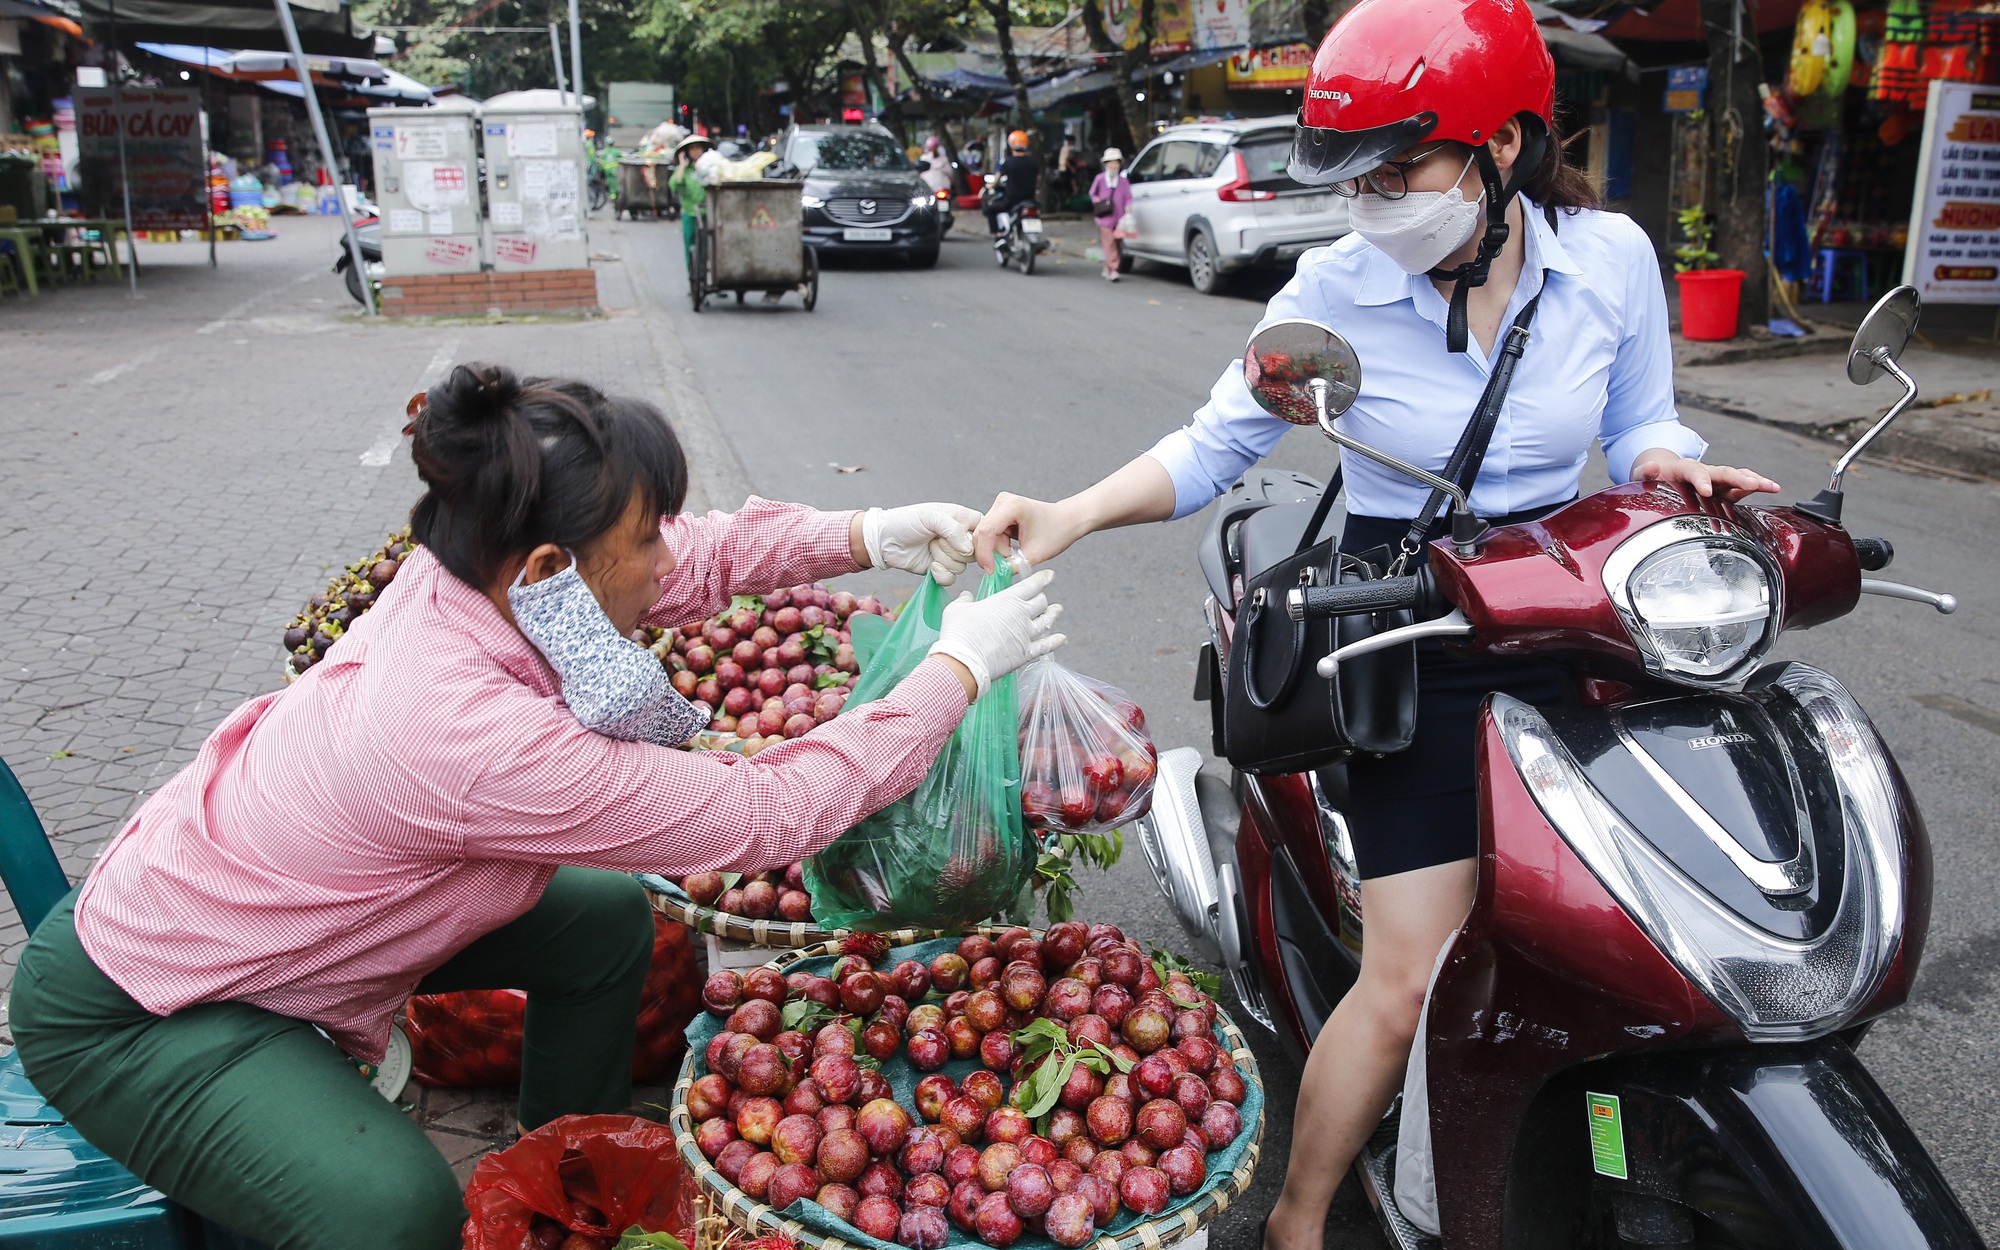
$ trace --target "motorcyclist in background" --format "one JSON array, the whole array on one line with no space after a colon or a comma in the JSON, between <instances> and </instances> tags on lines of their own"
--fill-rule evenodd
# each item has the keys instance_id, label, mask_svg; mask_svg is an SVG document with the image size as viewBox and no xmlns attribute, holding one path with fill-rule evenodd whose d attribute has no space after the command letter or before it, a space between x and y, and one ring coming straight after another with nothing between
<instances>
[{"instance_id":1,"label":"motorcyclist in background","mask_svg":"<svg viewBox=\"0 0 2000 1250\"><path fill-rule=\"evenodd\" d=\"M1002 234L1001 216L1024 204L1034 203L1037 198L1040 168L1037 160L1029 152L1029 137L1026 131L1018 129L1009 132L1007 143L1009 154L994 174L1000 188L997 196L989 201L986 211L990 232L996 238Z\"/></svg>"}]
</instances>

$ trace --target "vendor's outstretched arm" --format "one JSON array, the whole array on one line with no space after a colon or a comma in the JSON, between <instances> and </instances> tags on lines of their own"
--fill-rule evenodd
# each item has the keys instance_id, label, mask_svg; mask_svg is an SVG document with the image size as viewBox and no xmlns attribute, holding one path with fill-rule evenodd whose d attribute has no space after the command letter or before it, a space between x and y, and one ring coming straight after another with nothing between
<instances>
[{"instance_id":1,"label":"vendor's outstretched arm","mask_svg":"<svg viewBox=\"0 0 2000 1250\"><path fill-rule=\"evenodd\" d=\"M664 518L661 526L676 560L674 571L662 583L662 596L646 616L645 623L664 626L702 619L722 610L735 594L757 594L781 587L843 575L865 567L865 551L858 542L859 513L819 511L803 505L770 501L752 495L736 513L684 514Z\"/></svg>"}]
</instances>

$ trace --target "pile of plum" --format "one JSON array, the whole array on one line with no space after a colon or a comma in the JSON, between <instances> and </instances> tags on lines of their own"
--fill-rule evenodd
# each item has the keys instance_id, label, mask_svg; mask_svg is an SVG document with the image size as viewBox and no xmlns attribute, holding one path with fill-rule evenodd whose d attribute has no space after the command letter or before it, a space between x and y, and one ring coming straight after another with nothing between
<instances>
[{"instance_id":1,"label":"pile of plum","mask_svg":"<svg viewBox=\"0 0 2000 1250\"><path fill-rule=\"evenodd\" d=\"M744 874L710 871L683 877L680 882L682 889L694 903L734 915L755 919L777 918L794 922L812 922L811 896L804 882L802 862L795 862L783 869Z\"/></svg>"},{"instance_id":2,"label":"pile of plum","mask_svg":"<svg viewBox=\"0 0 2000 1250\"><path fill-rule=\"evenodd\" d=\"M859 671L848 625L854 615L892 616L877 600L813 583L754 596L736 596L730 609L709 619L669 630L648 626L642 640L670 672L676 690L687 698L707 703L713 712L710 729L745 739L745 755L802 734L838 714Z\"/></svg>"},{"instance_id":3,"label":"pile of plum","mask_svg":"<svg viewBox=\"0 0 2000 1250\"><path fill-rule=\"evenodd\" d=\"M997 1248L1034 1234L1066 1247L1082 1246L1126 1211L1149 1217L1207 1184L1209 1152L1230 1146L1242 1132L1247 1081L1215 1037L1216 1006L1186 969L1148 958L1113 925L1067 922L1040 936L1016 927L994 939L975 934L927 964L911 959L877 970L887 947L880 934L849 935L829 976L764 968L714 973L704 985L704 1003L726 1022L705 1049L706 1072L692 1084L687 1101L697 1146L728 1182L777 1209L807 1198L869 1236L921 1250L945 1246L952 1225ZM911 1106L900 1104L880 1066L901 1052L919 1073ZM958 1079L939 1070L954 1060L978 1064Z\"/></svg>"}]
</instances>

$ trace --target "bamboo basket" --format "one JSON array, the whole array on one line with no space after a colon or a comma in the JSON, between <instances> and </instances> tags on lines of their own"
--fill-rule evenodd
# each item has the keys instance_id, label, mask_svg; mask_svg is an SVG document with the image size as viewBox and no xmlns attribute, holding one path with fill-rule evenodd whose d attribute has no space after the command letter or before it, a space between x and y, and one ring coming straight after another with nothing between
<instances>
[{"instance_id":1,"label":"bamboo basket","mask_svg":"<svg viewBox=\"0 0 2000 1250\"><path fill-rule=\"evenodd\" d=\"M741 1191L718 1172L697 1146L686 1100L702 1060L691 1045L673 1090L669 1119L686 1174L694 1183L696 1245L690 1250L724 1250L733 1242L776 1232L811 1250L866 1250L862 1243L839 1238L808 1227ZM1204 1229L1247 1191L1260 1155L1264 1116L1244 1128L1251 1138L1237 1167L1224 1177L1211 1177L1206 1187L1184 1206L1116 1233L1102 1232L1086 1245L1086 1250L1158 1250L1199 1238L1205 1242ZM1217 1027L1239 1071L1262 1095L1263 1085L1255 1058L1240 1028L1218 1007ZM840 955L839 942L831 941L784 952L767 965L783 972L806 960ZM939 937L937 933L905 930L884 934L892 949ZM966 931L991 937L1007 931L1005 926L979 926Z\"/></svg>"}]
</instances>

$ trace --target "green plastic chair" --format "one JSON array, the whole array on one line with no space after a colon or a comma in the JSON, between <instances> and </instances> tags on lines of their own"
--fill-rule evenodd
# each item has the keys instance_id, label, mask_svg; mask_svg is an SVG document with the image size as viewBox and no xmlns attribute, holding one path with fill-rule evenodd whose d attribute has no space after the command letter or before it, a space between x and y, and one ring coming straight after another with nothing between
<instances>
[{"instance_id":1,"label":"green plastic chair","mask_svg":"<svg viewBox=\"0 0 2000 1250\"><path fill-rule=\"evenodd\" d=\"M12 770L0 759L0 878L30 934L71 888L39 818Z\"/></svg>"}]
</instances>

